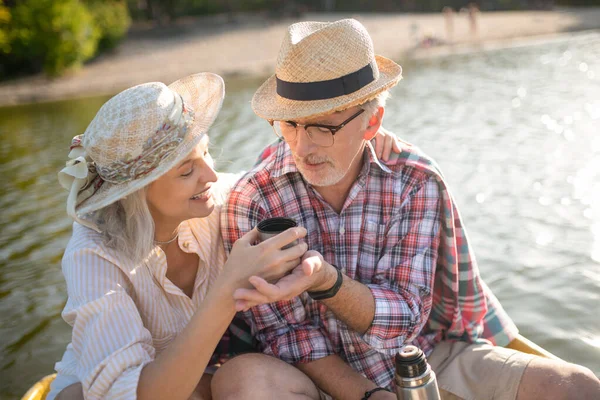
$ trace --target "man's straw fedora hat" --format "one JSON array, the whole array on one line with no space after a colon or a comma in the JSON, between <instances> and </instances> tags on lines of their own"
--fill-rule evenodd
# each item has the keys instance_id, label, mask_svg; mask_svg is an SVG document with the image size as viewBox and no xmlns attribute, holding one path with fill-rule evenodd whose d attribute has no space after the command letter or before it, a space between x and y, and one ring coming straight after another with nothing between
<instances>
[{"instance_id":1,"label":"man's straw fedora hat","mask_svg":"<svg viewBox=\"0 0 600 400\"><path fill-rule=\"evenodd\" d=\"M402 77L402 67L385 57L375 55L371 38L363 25L354 19L345 19L334 22L301 22L289 26L280 50L274 75L267 80L256 92L252 100L252 108L257 115L268 120L293 120L318 116L342 110L362 104L395 85Z\"/></svg>"},{"instance_id":2,"label":"man's straw fedora hat","mask_svg":"<svg viewBox=\"0 0 600 400\"><path fill-rule=\"evenodd\" d=\"M179 80L168 86L159 82L146 83L128 89L116 95L104 104L82 135L77 136L73 139L67 165L59 174L59 183L69 191L67 211L75 220L93 229L101 230L92 213L144 187L160 177L179 163L189 154L205 135L219 113L224 96L224 83L220 76L210 73L199 73Z\"/></svg>"}]
</instances>

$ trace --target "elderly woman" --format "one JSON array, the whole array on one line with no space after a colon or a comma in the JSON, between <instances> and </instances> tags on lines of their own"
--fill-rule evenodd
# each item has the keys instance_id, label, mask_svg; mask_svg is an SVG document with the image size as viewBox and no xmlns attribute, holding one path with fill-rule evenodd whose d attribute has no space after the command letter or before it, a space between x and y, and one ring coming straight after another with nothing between
<instances>
[{"instance_id":1,"label":"elderly woman","mask_svg":"<svg viewBox=\"0 0 600 400\"><path fill-rule=\"evenodd\" d=\"M108 101L100 110L83 135L74 138L66 167L59 174L59 181L68 191L67 212L75 221L72 237L65 251L62 264L69 297L62 316L73 328L72 340L61 361L56 364L57 375L48 398L131 398L186 399L193 395L210 399L211 356L235 315L234 290L249 286L248 278L254 275L276 281L298 265L307 248L304 242L282 251L284 246L306 235L304 227L293 228L257 245L256 229L237 241L226 261L219 229L219 210L234 181L234 177L215 173L208 149L208 130L219 112L224 95L223 81L217 74L201 73L184 78L168 86L158 82L144 84L125 90ZM378 142L379 153L389 153L393 143L390 136L382 135Z\"/></svg>"},{"instance_id":2,"label":"elderly woman","mask_svg":"<svg viewBox=\"0 0 600 400\"><path fill-rule=\"evenodd\" d=\"M71 383L80 381L86 398L188 398L200 382L200 390L207 390L209 382L203 375L215 348L235 314L233 290L248 285L248 277L255 273L275 279L297 266L307 244L299 244L285 251L280 248L306 234L304 228L296 228L255 246L256 231L239 240L226 262L220 236L217 211L228 189L226 179L219 183L209 152L207 131L219 112L224 94L223 81L219 76L207 73L190 76L167 86L160 83L143 84L124 91L108 101L100 110L82 137L76 137L72 142L71 160L58 176L69 192L67 211L77 222L62 262L69 298L62 317L74 327L72 341L57 368L58 373L49 398Z\"/></svg>"}]
</instances>

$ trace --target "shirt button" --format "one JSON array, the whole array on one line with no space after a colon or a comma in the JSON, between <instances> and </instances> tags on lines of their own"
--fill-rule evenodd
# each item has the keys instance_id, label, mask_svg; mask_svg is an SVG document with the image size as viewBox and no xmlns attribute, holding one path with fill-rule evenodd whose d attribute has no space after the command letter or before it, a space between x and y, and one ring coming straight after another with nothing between
<instances>
[{"instance_id":1,"label":"shirt button","mask_svg":"<svg viewBox=\"0 0 600 400\"><path fill-rule=\"evenodd\" d=\"M350 351L348 352L354 353L355 349L353 345L350 345L348 349Z\"/></svg>"},{"instance_id":2,"label":"shirt button","mask_svg":"<svg viewBox=\"0 0 600 400\"><path fill-rule=\"evenodd\" d=\"M187 248L185 249L189 248L190 244L190 243L189 241L185 241L183 244L184 248Z\"/></svg>"},{"instance_id":3,"label":"shirt button","mask_svg":"<svg viewBox=\"0 0 600 400\"><path fill-rule=\"evenodd\" d=\"M339 234L343 235L344 233L345 235L345 228L343 227L342 226L339 230Z\"/></svg>"}]
</instances>

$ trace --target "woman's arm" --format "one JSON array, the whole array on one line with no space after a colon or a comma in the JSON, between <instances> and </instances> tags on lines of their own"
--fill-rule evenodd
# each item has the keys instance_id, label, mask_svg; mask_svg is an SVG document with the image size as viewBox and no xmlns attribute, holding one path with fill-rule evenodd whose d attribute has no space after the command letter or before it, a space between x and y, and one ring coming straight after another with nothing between
<instances>
[{"instance_id":1,"label":"woman's arm","mask_svg":"<svg viewBox=\"0 0 600 400\"><path fill-rule=\"evenodd\" d=\"M202 376L213 352L219 341L235 314L234 303L232 296L232 287L222 287L217 290L211 290L199 307L187 326L177 337L155 360L144 367L140 375L137 391L138 399L187 399L191 395Z\"/></svg>"},{"instance_id":2,"label":"woman's arm","mask_svg":"<svg viewBox=\"0 0 600 400\"><path fill-rule=\"evenodd\" d=\"M76 264L66 262L65 273L69 290L69 300L64 318L73 323L73 347L77 361L77 374L82 386L84 398L127 398L188 399L198 384L217 344L235 314L232 296L233 289L225 287L211 291L201 304L188 325L156 359L150 333L144 326L137 307L127 291L128 281L125 275L118 267L90 249L86 249L73 254Z\"/></svg>"},{"instance_id":3,"label":"woman's arm","mask_svg":"<svg viewBox=\"0 0 600 400\"><path fill-rule=\"evenodd\" d=\"M236 288L248 285L248 277L256 273L268 279L280 277L299 264L300 258L306 250L306 243L284 250L279 249L306 234L305 228L295 228L287 231L256 246L251 245L257 240L257 231L254 229L239 239L234 245L221 274L186 327L178 336L155 360L144 367L141 374L137 393L139 399L187 399L196 387L221 337L235 315L235 306L232 294Z\"/></svg>"},{"instance_id":4,"label":"woman's arm","mask_svg":"<svg viewBox=\"0 0 600 400\"><path fill-rule=\"evenodd\" d=\"M201 378L218 342L234 316L233 290L246 284L250 274L258 274L268 279L278 277L298 265L301 256L306 250L306 246L297 246L283 251L278 249L306 233L303 229L297 228L252 247L257 231L252 231L236 243L229 260L188 324L160 355L156 357L151 334L145 327L136 304L130 295L130 282L128 276L115 264L116 260L93 246L66 252L63 262L63 270L67 283L69 298L63 316L73 327L73 349L77 365L71 371L80 380L85 398L151 398L188 399L196 387Z\"/></svg>"}]
</instances>

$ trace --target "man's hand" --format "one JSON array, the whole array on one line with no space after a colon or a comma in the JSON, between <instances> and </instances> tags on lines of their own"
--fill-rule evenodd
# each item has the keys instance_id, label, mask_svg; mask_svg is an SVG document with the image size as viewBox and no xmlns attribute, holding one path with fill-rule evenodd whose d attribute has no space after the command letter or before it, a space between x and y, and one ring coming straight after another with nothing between
<instances>
[{"instance_id":1,"label":"man's hand","mask_svg":"<svg viewBox=\"0 0 600 400\"><path fill-rule=\"evenodd\" d=\"M320 253L312 250L306 252L302 258L301 264L294 268L290 274L283 277L276 282L270 283L261 277L255 276L250 277L249 281L255 289L250 289L240 288L234 291L233 295L237 311L243 311L260 304L266 304L284 300L289 300L299 295L305 291L315 291L326 290L334 285L337 278L337 273L334 267L325 261Z\"/></svg>"},{"instance_id":2,"label":"man's hand","mask_svg":"<svg viewBox=\"0 0 600 400\"><path fill-rule=\"evenodd\" d=\"M306 275L313 277L312 284L305 289L308 291L320 291L327 290L333 287L337 279L337 272L335 267L325 261L319 252L312 250L306 252L302 258L302 262L300 266L302 267Z\"/></svg>"}]
</instances>

